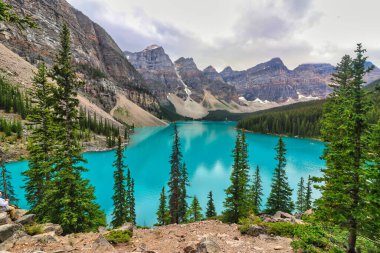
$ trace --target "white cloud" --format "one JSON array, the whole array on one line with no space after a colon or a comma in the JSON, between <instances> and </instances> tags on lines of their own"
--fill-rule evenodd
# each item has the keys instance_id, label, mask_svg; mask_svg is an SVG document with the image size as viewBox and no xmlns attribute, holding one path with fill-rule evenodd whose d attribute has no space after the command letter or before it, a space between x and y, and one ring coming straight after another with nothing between
<instances>
[{"instance_id":1,"label":"white cloud","mask_svg":"<svg viewBox=\"0 0 380 253\"><path fill-rule=\"evenodd\" d=\"M274 57L281 57L285 63L291 68L306 62L327 62L335 64L343 54L352 52L357 42L362 42L369 50L370 60L380 65L380 37L377 26L377 11L380 7L380 2L376 0L350 1L342 0L257 0L203 0L183 1L161 0L157 1L145 0L131 0L127 1L117 0L67 0L73 5L105 28L115 39L123 50L138 51L151 44L161 44L174 61L181 56L193 57L200 69L212 64L219 70L230 64L234 69L244 69Z\"/></svg>"}]
</instances>

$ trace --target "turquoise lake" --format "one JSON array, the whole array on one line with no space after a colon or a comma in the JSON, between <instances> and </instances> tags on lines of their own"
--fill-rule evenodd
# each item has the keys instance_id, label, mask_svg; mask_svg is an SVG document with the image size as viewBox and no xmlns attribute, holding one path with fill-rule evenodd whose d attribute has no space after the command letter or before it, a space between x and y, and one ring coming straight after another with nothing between
<instances>
[{"instance_id":1,"label":"turquoise lake","mask_svg":"<svg viewBox=\"0 0 380 253\"><path fill-rule=\"evenodd\" d=\"M229 178L232 168L232 161L231 152L234 147L236 133L235 122L182 122L177 123L180 135L183 156L188 168L190 183L189 196L197 195L204 210L207 202L207 193L213 190L216 208L219 214L223 209L224 191L229 185ZM170 168L169 159L172 143L173 125L162 127L149 127L136 129L129 145L125 151L125 163L129 166L132 175L135 180L135 189L137 220L138 225L152 226L156 221L155 215L158 205L160 192L163 186L167 186ZM320 170L325 166L325 162L320 159L324 148L323 142L305 139L293 138L285 138L287 153L287 173L293 192L294 200L296 195L296 187L300 177L320 175ZM114 151L84 153L84 157L89 161L85 166L90 170L84 174L95 188L97 200L107 215L108 222L110 221L112 210L113 178L113 171ZM274 148L278 140L278 136L248 133L247 140L249 147L249 158L252 172L259 164L264 187L264 201L269 194L272 174L276 164ZM14 185L20 201L19 206L27 208L22 187L23 179L21 172L27 169L27 161L9 163L7 167L12 173ZM318 196L318 192L314 192L314 197Z\"/></svg>"}]
</instances>

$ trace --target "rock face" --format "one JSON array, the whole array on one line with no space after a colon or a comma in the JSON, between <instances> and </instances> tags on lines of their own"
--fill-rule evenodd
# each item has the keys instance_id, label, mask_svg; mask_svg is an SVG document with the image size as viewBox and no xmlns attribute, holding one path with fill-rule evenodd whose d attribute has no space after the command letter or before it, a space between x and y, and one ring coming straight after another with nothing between
<instances>
[{"instance_id":1,"label":"rock face","mask_svg":"<svg viewBox=\"0 0 380 253\"><path fill-rule=\"evenodd\" d=\"M115 93L116 88L124 90L128 95L130 99L151 112L158 113L159 110L157 102L147 91L143 80L141 76L127 60L118 46L107 32L101 27L92 21L82 13L74 8L64 0L29 0L25 1L15 0L5 0L5 2L11 4L16 12L32 16L38 24L39 29L27 29L27 31L21 31L12 26L6 27L2 27L0 34L0 38L3 44L30 62L35 64L40 57L49 64L53 63L54 56L59 45L59 32L63 23L67 23L70 29L71 33L73 56L76 65L79 72L86 77L86 84L83 88L83 92L87 94L90 100L108 111L113 108L116 102Z\"/></svg>"},{"instance_id":2,"label":"rock face","mask_svg":"<svg viewBox=\"0 0 380 253\"><path fill-rule=\"evenodd\" d=\"M0 226L0 242L3 242L12 236L15 232L23 229L22 225L18 224L5 224Z\"/></svg>"},{"instance_id":3,"label":"rock face","mask_svg":"<svg viewBox=\"0 0 380 253\"><path fill-rule=\"evenodd\" d=\"M126 51L124 53L128 59L142 76L147 83L148 84L148 88L154 95L160 99L165 99L169 92L177 94L181 94L181 98L185 94L184 90L184 86L180 82L173 63L170 58L165 52L162 46L152 45L140 52L133 53Z\"/></svg>"},{"instance_id":4,"label":"rock face","mask_svg":"<svg viewBox=\"0 0 380 253\"><path fill-rule=\"evenodd\" d=\"M204 90L207 90L218 99L221 99L227 102L233 101L238 101L238 96L235 87L224 82L211 74L210 73L210 68L204 72L200 71L192 58L186 58L180 57L175 63L176 68L180 76L184 82L193 92L191 96L194 100L198 102L202 101L204 94Z\"/></svg>"},{"instance_id":5,"label":"rock face","mask_svg":"<svg viewBox=\"0 0 380 253\"><path fill-rule=\"evenodd\" d=\"M243 71L235 71L230 67L226 67L220 74L225 82L235 86L239 94L249 100L254 100L256 99L280 102L286 101L290 98L295 99L303 98L307 97L311 99L325 98L331 91L328 85L331 81L331 78L336 68L330 64L302 64L293 70L289 70L284 64L280 58L274 58L269 61ZM376 68L365 77L368 83L380 79L380 69ZM367 63L368 67L373 64Z\"/></svg>"}]
</instances>

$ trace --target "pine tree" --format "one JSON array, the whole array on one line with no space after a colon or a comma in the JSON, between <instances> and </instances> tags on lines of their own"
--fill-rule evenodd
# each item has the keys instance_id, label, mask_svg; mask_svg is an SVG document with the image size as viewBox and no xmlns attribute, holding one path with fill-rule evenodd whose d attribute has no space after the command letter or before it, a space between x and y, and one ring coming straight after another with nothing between
<instances>
[{"instance_id":1,"label":"pine tree","mask_svg":"<svg viewBox=\"0 0 380 253\"><path fill-rule=\"evenodd\" d=\"M124 224L127 220L127 202L126 195L127 197L126 180L125 175L124 175L126 167L123 160L124 158L124 149L122 143L121 137L119 135L118 139L118 143L117 147L115 160L113 165L116 169L114 172L114 188L113 186L114 193L113 198L112 196L114 209L113 212L113 219L110 224L115 228L120 226Z\"/></svg>"},{"instance_id":2,"label":"pine tree","mask_svg":"<svg viewBox=\"0 0 380 253\"><path fill-rule=\"evenodd\" d=\"M159 207L156 213L157 217L158 225L165 225L169 224L170 220L169 210L167 206L167 201L165 191L165 187L163 187L160 196L160 202Z\"/></svg>"},{"instance_id":3,"label":"pine tree","mask_svg":"<svg viewBox=\"0 0 380 253\"><path fill-rule=\"evenodd\" d=\"M321 191L322 197L317 200L317 215L323 218L324 221L328 221L347 229L349 233L347 253L355 253L357 236L360 231L366 232L363 228L371 221L365 211L367 208L367 196L368 183L372 180L366 177L367 173L365 169L367 167L368 153L368 139L364 138L369 129L368 120L372 107L363 89L364 77L372 68L367 68L366 63L365 51L360 43L355 52L357 56L353 59L348 56L344 56L336 69L333 80L333 92L330 96L324 110L321 133L324 139L327 143L323 157L326 161L326 169L324 169L322 177L316 181L324 183L318 187Z\"/></svg>"},{"instance_id":4,"label":"pine tree","mask_svg":"<svg viewBox=\"0 0 380 253\"><path fill-rule=\"evenodd\" d=\"M312 180L310 176L309 175L306 187L305 198L304 204L305 206L304 211L308 210L312 208Z\"/></svg>"},{"instance_id":5,"label":"pine tree","mask_svg":"<svg viewBox=\"0 0 380 253\"><path fill-rule=\"evenodd\" d=\"M286 165L286 159L285 157L286 153L286 149L285 144L281 136L275 149L277 153L276 160L278 161L277 166L274 171L272 181L271 187L271 191L269 197L267 201L267 208L266 212L270 214L274 214L275 212L280 211L291 213L294 209L294 205L292 201L292 190L289 185L288 180L285 169Z\"/></svg>"},{"instance_id":6,"label":"pine tree","mask_svg":"<svg viewBox=\"0 0 380 253\"><path fill-rule=\"evenodd\" d=\"M208 195L208 200L207 204L206 217L209 218L216 217L217 215L215 208L213 197L213 194L211 190Z\"/></svg>"},{"instance_id":7,"label":"pine tree","mask_svg":"<svg viewBox=\"0 0 380 253\"><path fill-rule=\"evenodd\" d=\"M181 223L186 221L186 215L188 207L187 200L188 197L187 192L187 188L190 184L189 183L187 170L186 165L184 162L182 166L181 165L180 184L180 190L179 209L179 218Z\"/></svg>"},{"instance_id":8,"label":"pine tree","mask_svg":"<svg viewBox=\"0 0 380 253\"><path fill-rule=\"evenodd\" d=\"M134 180L131 176L130 170L128 169L126 181L127 183L127 192L126 196L127 212L127 221L136 224L136 218L135 205L134 186Z\"/></svg>"},{"instance_id":9,"label":"pine tree","mask_svg":"<svg viewBox=\"0 0 380 253\"><path fill-rule=\"evenodd\" d=\"M263 193L262 180L260 174L260 169L258 165L256 168L256 170L253 176L252 189L252 198L253 212L256 214L260 213L262 200Z\"/></svg>"},{"instance_id":10,"label":"pine tree","mask_svg":"<svg viewBox=\"0 0 380 253\"><path fill-rule=\"evenodd\" d=\"M247 160L248 159L247 148L247 144L245 141L245 137L244 132L242 133L238 132L235 143L235 147L232 152L233 160L234 158L233 169L230 178L231 184L226 190L226 198L224 204L225 209L223 213L225 220L232 223L236 223L239 222L239 219L246 217L250 211L251 206L249 202L249 168Z\"/></svg>"},{"instance_id":11,"label":"pine tree","mask_svg":"<svg viewBox=\"0 0 380 253\"><path fill-rule=\"evenodd\" d=\"M57 131L57 127L53 117L53 95L54 89L53 84L49 83L47 79L47 73L48 71L44 63L39 65L38 70L33 80L33 86L31 90L30 95L32 105L28 117L29 124L33 126L28 137L28 143L27 148L29 152L28 163L28 169L22 174L26 177L25 182L26 199L30 207L30 210L38 216L43 216L44 210L41 205L45 196L45 192L47 185L52 177L54 161L56 154L56 149L57 143L56 139Z\"/></svg>"},{"instance_id":12,"label":"pine tree","mask_svg":"<svg viewBox=\"0 0 380 253\"><path fill-rule=\"evenodd\" d=\"M298 185L297 195L296 208L298 212L303 213L306 209L306 195L304 182L304 178L302 177L301 177L299 182Z\"/></svg>"},{"instance_id":13,"label":"pine tree","mask_svg":"<svg viewBox=\"0 0 380 253\"><path fill-rule=\"evenodd\" d=\"M191 204L190 207L187 212L188 220L190 222L194 222L199 221L203 219L202 210L202 209L198 200L196 196L194 196Z\"/></svg>"},{"instance_id":14,"label":"pine tree","mask_svg":"<svg viewBox=\"0 0 380 253\"><path fill-rule=\"evenodd\" d=\"M171 218L171 223L175 223L179 224L181 221L181 209L180 211L181 197L182 193L181 192L181 163L182 155L180 149L180 142L178 134L178 130L176 125L174 125L174 139L172 149L172 153L170 157L170 161L171 167L169 183L168 182L169 188L169 210Z\"/></svg>"},{"instance_id":15,"label":"pine tree","mask_svg":"<svg viewBox=\"0 0 380 253\"><path fill-rule=\"evenodd\" d=\"M4 151L0 149L0 169L1 167L0 180L1 184L0 185L0 191L2 192L5 199L9 199L12 204L16 204L18 203L18 199L15 193L12 183L11 175L9 171L7 170L5 165L7 157L5 151Z\"/></svg>"},{"instance_id":16,"label":"pine tree","mask_svg":"<svg viewBox=\"0 0 380 253\"><path fill-rule=\"evenodd\" d=\"M85 161L81 154L82 150L79 141L78 133L79 131L79 120L77 90L80 84L77 80L72 64L72 59L70 49L70 32L68 27L64 24L60 37L61 46L57 54L54 66L52 70L51 77L56 81L57 85L54 96L54 103L55 119L60 128L60 135L55 136L59 142L58 149L55 161L54 172L55 176L51 180L45 192L44 205L45 213L43 219L61 225L65 233L80 232L94 230L99 226L105 226L105 215L100 209L99 205L95 203L94 188L89 185L89 181L82 178L81 174L87 170L78 164Z\"/></svg>"}]
</instances>

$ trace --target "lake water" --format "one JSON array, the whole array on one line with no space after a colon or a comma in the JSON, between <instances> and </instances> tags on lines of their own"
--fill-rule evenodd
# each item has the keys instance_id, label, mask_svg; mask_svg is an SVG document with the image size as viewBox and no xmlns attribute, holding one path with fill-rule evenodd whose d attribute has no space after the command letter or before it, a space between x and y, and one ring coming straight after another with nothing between
<instances>
[{"instance_id":1,"label":"lake water","mask_svg":"<svg viewBox=\"0 0 380 253\"><path fill-rule=\"evenodd\" d=\"M216 207L219 214L223 209L224 191L230 184L229 178L232 168L232 161L231 152L234 147L236 131L234 122L179 122L178 126L184 159L187 165L190 182L189 195L196 195L205 211L208 191L213 191ZM163 186L167 186L170 168L169 159L172 143L173 125L162 127L150 127L136 129L136 133L132 136L130 144L125 151L125 162L129 167L135 180L135 189L137 220L137 224L150 226L156 222L155 213L158 206L160 192ZM287 153L287 173L293 192L294 200L296 195L296 187L300 177L320 175L320 169L325 166L324 161L320 159L325 145L321 142L312 140L293 138L285 138ZM112 212L113 176L114 169L112 165L115 154L114 150L105 152L87 153L83 154L88 162L86 166L89 170L84 176L90 179L91 184L96 188L96 196L98 202L107 214L108 223ZM278 140L278 136L248 133L247 140L249 147L249 159L252 171L260 165L264 188L264 200L269 195L272 173L276 164L274 148ZM21 174L27 167L27 161L7 164L12 173L14 185L20 201L20 206L26 208L26 203L23 199L24 193L22 188L23 180ZM315 192L314 197L319 194Z\"/></svg>"}]
</instances>

